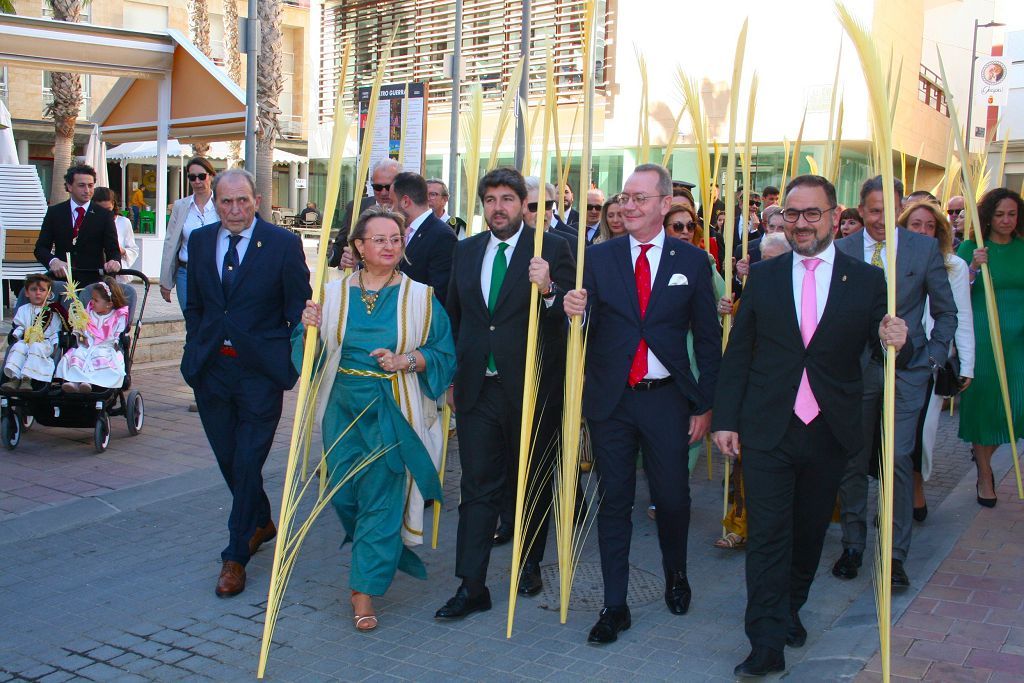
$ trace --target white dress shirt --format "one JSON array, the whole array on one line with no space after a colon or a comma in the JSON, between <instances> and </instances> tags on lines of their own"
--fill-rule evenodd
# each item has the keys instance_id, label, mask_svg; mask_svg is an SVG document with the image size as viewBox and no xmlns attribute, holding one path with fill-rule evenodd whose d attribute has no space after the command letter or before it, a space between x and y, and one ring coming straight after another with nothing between
<instances>
[{"instance_id":1,"label":"white dress shirt","mask_svg":"<svg viewBox=\"0 0 1024 683\"><path fill-rule=\"evenodd\" d=\"M647 250L646 257L650 266L652 291L656 279L665 240L665 232L663 228L648 244L652 245L651 249ZM652 380L666 378L671 374L667 368L657 357L652 350L648 347L648 371L644 378ZM641 243L629 234L631 260L635 274L637 260L641 252Z\"/></svg>"},{"instance_id":2,"label":"white dress shirt","mask_svg":"<svg viewBox=\"0 0 1024 683\"><path fill-rule=\"evenodd\" d=\"M798 328L802 323L802 296L804 275L808 271L802 262L810 258L816 258L822 260L814 271L816 298L816 323L820 322L828 298L836 254L834 243L830 243L824 251L812 257L806 257L793 252L792 278L793 282L793 292Z\"/></svg>"},{"instance_id":3,"label":"white dress shirt","mask_svg":"<svg viewBox=\"0 0 1024 683\"><path fill-rule=\"evenodd\" d=\"M411 241L415 233L421 224L433 213L431 209L428 209L412 221L407 228L405 239L405 244L408 245Z\"/></svg>"},{"instance_id":4,"label":"white dress shirt","mask_svg":"<svg viewBox=\"0 0 1024 683\"><path fill-rule=\"evenodd\" d=\"M876 242L866 228L862 230L864 243L864 259L866 263L871 264ZM880 256L883 266L883 272L887 267L887 255L888 245L884 245L881 250ZM896 247L898 251L898 231L895 231ZM887 271L885 276L888 276Z\"/></svg>"},{"instance_id":5,"label":"white dress shirt","mask_svg":"<svg viewBox=\"0 0 1024 683\"><path fill-rule=\"evenodd\" d=\"M504 243L509 244L504 253L507 265L511 258L523 230L522 223L519 228L511 237L506 240L500 240L494 236L493 231L490 235L487 248L485 250L481 271L481 289L485 305L489 297L491 277L493 269L493 262L498 251L499 244Z\"/></svg>"},{"instance_id":6,"label":"white dress shirt","mask_svg":"<svg viewBox=\"0 0 1024 683\"><path fill-rule=\"evenodd\" d=\"M192 198L188 206L186 216L182 225L181 244L178 253L178 259L184 263L188 262L188 254L187 247L189 237L192 231L205 225L217 223L220 219L216 211L212 195L201 209L195 202L194 194Z\"/></svg>"},{"instance_id":7,"label":"white dress shirt","mask_svg":"<svg viewBox=\"0 0 1024 683\"><path fill-rule=\"evenodd\" d=\"M587 232L586 237L587 241L593 241L599 231L600 224L596 224L593 226L587 226Z\"/></svg>"},{"instance_id":8,"label":"white dress shirt","mask_svg":"<svg viewBox=\"0 0 1024 683\"><path fill-rule=\"evenodd\" d=\"M230 243L228 238L232 234L223 225L218 232L216 248L216 268L219 278L222 273L224 259ZM256 221L255 217L250 226L240 233L241 239L236 246L236 250L239 266L243 263L247 250L249 246Z\"/></svg>"},{"instance_id":9,"label":"white dress shirt","mask_svg":"<svg viewBox=\"0 0 1024 683\"><path fill-rule=\"evenodd\" d=\"M74 199L71 199L70 202L72 225L73 226L75 221L77 217L76 212L77 208L80 207L84 210L85 213L88 213L91 201L85 203L80 205L76 203ZM84 214L83 219L84 221Z\"/></svg>"}]
</instances>

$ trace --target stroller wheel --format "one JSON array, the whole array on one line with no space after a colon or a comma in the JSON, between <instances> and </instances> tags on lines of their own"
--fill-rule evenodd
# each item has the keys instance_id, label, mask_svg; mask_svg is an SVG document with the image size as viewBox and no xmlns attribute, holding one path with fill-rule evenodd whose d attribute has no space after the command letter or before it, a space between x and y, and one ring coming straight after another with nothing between
<instances>
[{"instance_id":1,"label":"stroller wheel","mask_svg":"<svg viewBox=\"0 0 1024 683\"><path fill-rule=\"evenodd\" d=\"M130 435L134 436L139 434L142 428L144 421L144 403L143 398L137 390L132 390L125 399L125 414Z\"/></svg>"},{"instance_id":2,"label":"stroller wheel","mask_svg":"<svg viewBox=\"0 0 1024 683\"><path fill-rule=\"evenodd\" d=\"M23 407L16 410L20 420L21 429L28 430L34 425L35 421L34 416L28 413L29 412Z\"/></svg>"},{"instance_id":3,"label":"stroller wheel","mask_svg":"<svg viewBox=\"0 0 1024 683\"><path fill-rule=\"evenodd\" d=\"M20 442L21 430L20 421L15 413L11 410L5 410L0 420L0 431L5 447L9 450L14 450Z\"/></svg>"},{"instance_id":4,"label":"stroller wheel","mask_svg":"<svg viewBox=\"0 0 1024 683\"><path fill-rule=\"evenodd\" d=\"M101 453L105 451L109 443L110 433L109 417L105 413L98 415L94 429L94 446L97 453Z\"/></svg>"}]
</instances>

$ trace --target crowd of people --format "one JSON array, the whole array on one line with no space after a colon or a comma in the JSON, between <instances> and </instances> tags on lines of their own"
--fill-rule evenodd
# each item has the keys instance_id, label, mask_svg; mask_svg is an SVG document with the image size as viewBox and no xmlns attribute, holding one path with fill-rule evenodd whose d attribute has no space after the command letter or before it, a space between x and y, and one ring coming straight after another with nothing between
<instances>
[{"instance_id":1,"label":"crowd of people","mask_svg":"<svg viewBox=\"0 0 1024 683\"><path fill-rule=\"evenodd\" d=\"M379 625L373 599L386 593L398 569L423 579L427 572L413 549L423 541L423 510L440 499L441 405L450 400L457 420L461 473L454 594L434 617L452 621L492 607L487 581L490 550L510 535L507 513L518 463L532 288L540 292L536 405L526 494L538 511L548 510L559 441L568 318L581 315L587 326L587 367L582 406L598 480L597 523L605 602L587 641L608 644L632 624L626 597L637 465L646 472L665 576L664 600L671 614L686 614L693 596L687 565L690 474L706 437L737 465L730 483L733 501L718 548L746 550L750 656L736 667L737 675L756 676L785 669L784 647L800 647L808 637L800 618L836 506L844 533L831 574L851 580L862 566L869 526L868 478L877 475L885 347L896 349L892 588L905 589L913 523L922 523L942 401L960 394L960 432L977 467L977 503L996 505L992 453L1008 440L981 269L986 263L998 306L1016 435L1024 428L1024 206L1017 192L993 189L979 201L981 246L966 234L963 197L942 208L935 197L871 178L862 185L858 207L842 207L829 180L815 175L797 176L783 188L738 189L732 226L721 200L698 208L688 183L673 181L661 165L639 165L614 194L592 187L577 210L572 193L542 182L505 167L487 173L476 188L486 230L468 236L466 222L447 213L448 187L383 160L371 169L372 195L344 208L329 262L347 273L326 286L322 304L314 304L300 238L261 219L254 178L242 170L221 171L199 156L187 165L192 194L174 203L159 282L165 299L176 289L188 330L181 367L233 500L216 592L224 598L244 591L249 558L277 533L261 476L287 391L300 376L304 331L316 327L323 378L316 415L322 430L332 502L352 546L350 582L354 627L364 632ZM68 180L73 200L52 208L35 252L56 277L66 274L60 255L72 250L89 275L121 266L112 214L77 187L82 166ZM529 515L518 593L537 595L548 532L548 514ZM887 193L897 207L896 244L887 244L884 205ZM39 380L41 351L21 350L25 377ZM575 288L577 241L587 241L581 289ZM896 279L896 315L886 313L886 281ZM732 298L725 298L726 260L733 260ZM117 298L112 306L93 300L93 314L109 316ZM734 320L723 355L723 318ZM895 272L888 272L887 251L895 250Z\"/></svg>"}]
</instances>

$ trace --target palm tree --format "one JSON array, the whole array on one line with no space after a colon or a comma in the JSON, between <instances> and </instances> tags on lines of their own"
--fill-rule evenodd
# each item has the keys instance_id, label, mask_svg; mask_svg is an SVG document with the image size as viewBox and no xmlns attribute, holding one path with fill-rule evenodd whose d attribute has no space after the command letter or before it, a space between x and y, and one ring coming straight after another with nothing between
<instances>
[{"instance_id":1,"label":"palm tree","mask_svg":"<svg viewBox=\"0 0 1024 683\"><path fill-rule=\"evenodd\" d=\"M210 24L207 4L207 0L188 0L187 7L189 22L190 39L206 57L210 57L211 53L210 42ZM210 146L208 142L197 142L192 144L195 155L204 156L208 154Z\"/></svg>"},{"instance_id":2,"label":"palm tree","mask_svg":"<svg viewBox=\"0 0 1024 683\"><path fill-rule=\"evenodd\" d=\"M258 57L257 86L257 103L256 158L255 167L258 191L262 196L267 213L272 202L273 172L273 149L279 131L278 116L281 112L277 102L283 89L283 81L281 57L282 45L281 19L282 13L281 0L259 0L257 10L260 27L260 48Z\"/></svg>"},{"instance_id":3,"label":"palm tree","mask_svg":"<svg viewBox=\"0 0 1024 683\"><path fill-rule=\"evenodd\" d=\"M240 54L238 48L239 33L238 28L238 13L235 0L224 0L224 13L223 17L224 29L225 57L229 77L237 84L241 84L242 75ZM235 167L241 157L241 146L238 140L230 141L229 149L228 168Z\"/></svg>"},{"instance_id":4,"label":"palm tree","mask_svg":"<svg viewBox=\"0 0 1024 683\"><path fill-rule=\"evenodd\" d=\"M81 80L77 73L59 72L51 72L51 100L45 107L44 116L53 120L55 125L54 157L50 196L50 201L54 203L66 199L67 195L63 181L63 177L70 165L73 153L75 128L82 102ZM82 9L89 0L46 0L56 21L78 22Z\"/></svg>"},{"instance_id":5,"label":"palm tree","mask_svg":"<svg viewBox=\"0 0 1024 683\"><path fill-rule=\"evenodd\" d=\"M15 14L16 12L12 0L0 0L0 13Z\"/></svg>"}]
</instances>

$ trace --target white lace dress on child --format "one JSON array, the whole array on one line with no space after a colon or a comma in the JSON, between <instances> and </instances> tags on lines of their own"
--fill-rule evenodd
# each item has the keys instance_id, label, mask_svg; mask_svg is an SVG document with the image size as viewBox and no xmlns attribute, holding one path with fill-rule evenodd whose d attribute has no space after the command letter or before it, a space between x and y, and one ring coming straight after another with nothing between
<instances>
[{"instance_id":1,"label":"white lace dress on child","mask_svg":"<svg viewBox=\"0 0 1024 683\"><path fill-rule=\"evenodd\" d=\"M25 330L34 323L42 307L34 306L29 302L19 307L13 319L13 333L17 340L12 347L4 367L4 374L10 378L19 378L26 377L43 382L51 381L54 374L54 363L51 356L61 328L61 320L58 314L51 311L49 322L44 331L44 340L31 343L24 342Z\"/></svg>"},{"instance_id":2,"label":"white lace dress on child","mask_svg":"<svg viewBox=\"0 0 1024 683\"><path fill-rule=\"evenodd\" d=\"M127 328L128 307L122 307L101 315L94 311L91 300L87 306L89 317L89 323L83 335L86 341L67 351L62 358L57 369L57 376L68 382L85 382L98 387L113 388L121 388L125 375L125 369L123 353L115 347L119 334Z\"/></svg>"}]
</instances>

